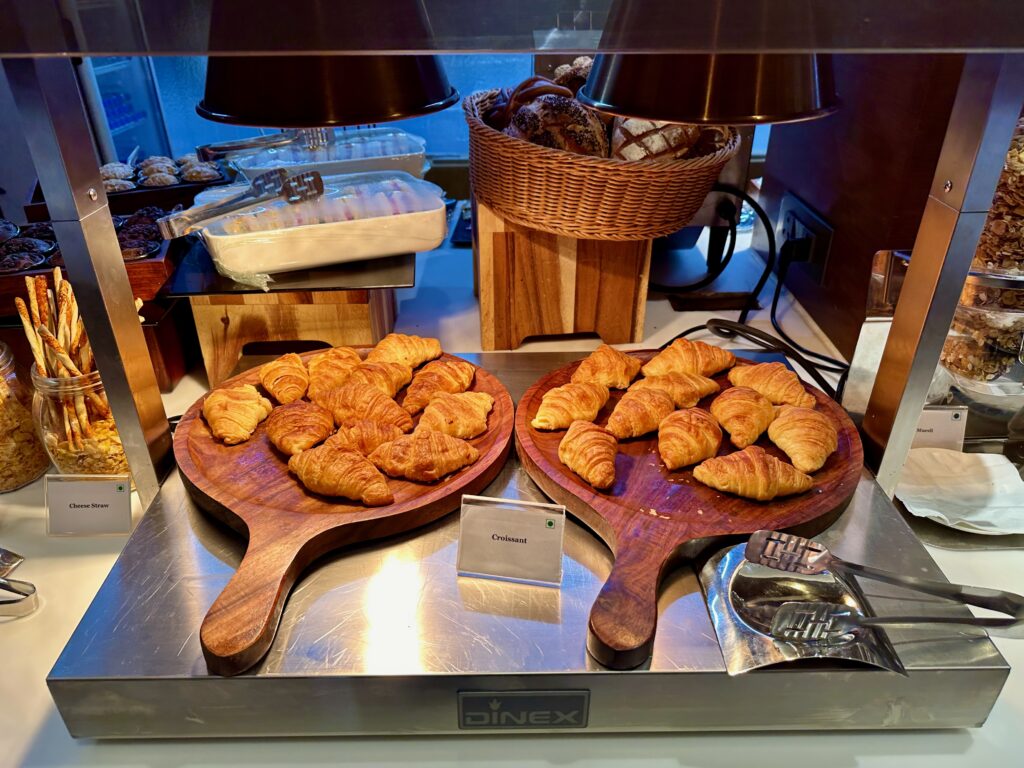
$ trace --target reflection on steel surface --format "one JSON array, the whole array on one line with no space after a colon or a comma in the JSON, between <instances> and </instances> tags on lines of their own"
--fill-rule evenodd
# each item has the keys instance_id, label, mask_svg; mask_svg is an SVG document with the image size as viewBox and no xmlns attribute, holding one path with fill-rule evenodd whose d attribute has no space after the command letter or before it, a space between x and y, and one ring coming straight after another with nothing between
<instances>
[{"instance_id":1,"label":"reflection on steel surface","mask_svg":"<svg viewBox=\"0 0 1024 768\"><path fill-rule=\"evenodd\" d=\"M798 601L820 602L846 606L861 611L864 601L857 588L828 573L815 575L787 574L747 561L744 556L745 545L738 545L712 556L700 574L714 626L729 674L736 675L769 665L805 659L824 659L862 662L890 671L907 674L889 640L877 630L862 627L852 631L848 642L832 645L813 645L780 641L771 638L772 621L782 604Z\"/></svg>"}]
</instances>

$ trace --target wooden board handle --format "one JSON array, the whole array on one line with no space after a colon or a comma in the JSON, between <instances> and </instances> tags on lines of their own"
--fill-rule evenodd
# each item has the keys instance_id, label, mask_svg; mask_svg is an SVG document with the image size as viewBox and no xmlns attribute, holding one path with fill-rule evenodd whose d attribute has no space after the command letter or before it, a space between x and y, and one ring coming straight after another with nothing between
<instances>
[{"instance_id":1,"label":"wooden board handle","mask_svg":"<svg viewBox=\"0 0 1024 768\"><path fill-rule=\"evenodd\" d=\"M297 578L308 564L303 557L303 549L308 551L310 542L298 537L273 539L270 535L262 536L251 530L249 546L237 571L213 604L202 624L200 638L208 669L212 674L231 676L252 666L267 652L276 634L284 604Z\"/></svg>"},{"instance_id":2,"label":"wooden board handle","mask_svg":"<svg viewBox=\"0 0 1024 768\"><path fill-rule=\"evenodd\" d=\"M592 607L589 620L588 651L598 662L611 669L633 669L643 664L651 655L657 623L658 591L665 562L671 553L652 548L629 544L620 538L611 572ZM643 539L643 533L632 532L625 537Z\"/></svg>"}]
</instances>

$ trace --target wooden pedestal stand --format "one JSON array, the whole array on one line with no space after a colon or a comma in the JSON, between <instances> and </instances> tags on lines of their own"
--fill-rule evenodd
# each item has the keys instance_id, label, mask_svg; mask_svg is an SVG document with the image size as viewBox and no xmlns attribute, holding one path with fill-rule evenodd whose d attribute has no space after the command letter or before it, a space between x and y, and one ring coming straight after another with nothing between
<instances>
[{"instance_id":1,"label":"wooden pedestal stand","mask_svg":"<svg viewBox=\"0 0 1024 768\"><path fill-rule=\"evenodd\" d=\"M316 340L332 345L373 345L393 329L396 309L393 288L382 289L199 295L189 297L210 386L216 387L235 369L245 344L253 341Z\"/></svg>"},{"instance_id":2,"label":"wooden pedestal stand","mask_svg":"<svg viewBox=\"0 0 1024 768\"><path fill-rule=\"evenodd\" d=\"M593 332L610 344L642 341L651 250L651 240L621 242L573 239L534 230L506 221L483 203L475 204L476 240L474 244L480 305L482 349L488 350L517 348L526 337Z\"/></svg>"}]
</instances>

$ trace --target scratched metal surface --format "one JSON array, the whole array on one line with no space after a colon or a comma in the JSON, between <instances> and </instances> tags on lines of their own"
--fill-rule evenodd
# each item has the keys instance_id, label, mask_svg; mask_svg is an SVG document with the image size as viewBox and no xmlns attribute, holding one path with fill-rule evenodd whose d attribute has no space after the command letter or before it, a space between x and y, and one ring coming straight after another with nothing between
<instances>
[{"instance_id":1,"label":"scratched metal surface","mask_svg":"<svg viewBox=\"0 0 1024 768\"><path fill-rule=\"evenodd\" d=\"M456 576L455 565L459 519L455 514L419 531L346 551L318 562L297 585L288 602L272 650L250 674L260 676L389 675L585 672L596 668L585 651L588 611L610 570L611 555L595 537L573 521L567 524L561 590ZM50 680L208 677L198 638L203 617L240 562L245 545L237 535L209 519L191 503L176 472L166 482L157 503L142 520L52 671ZM941 575L923 548L866 472L850 508L822 539L842 556L923 575ZM688 566L668 575L660 601L659 629L650 668L655 671L724 672L724 664L698 581ZM954 637L948 629L940 642L927 642L928 635L889 633L906 668L1001 668L1002 659L986 637ZM499 375L516 400L542 374L575 357L557 353L489 353L465 356ZM513 457L484 495L543 500L542 494ZM891 587L873 584L867 596L878 613L911 613L936 610L936 605L917 601Z\"/></svg>"}]
</instances>

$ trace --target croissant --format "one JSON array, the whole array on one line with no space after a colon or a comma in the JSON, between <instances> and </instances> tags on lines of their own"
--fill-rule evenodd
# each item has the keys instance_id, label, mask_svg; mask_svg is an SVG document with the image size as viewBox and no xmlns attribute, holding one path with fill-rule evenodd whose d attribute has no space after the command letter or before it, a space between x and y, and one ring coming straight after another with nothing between
<instances>
[{"instance_id":1,"label":"croissant","mask_svg":"<svg viewBox=\"0 0 1024 768\"><path fill-rule=\"evenodd\" d=\"M728 378L732 384L750 388L762 394L774 404L789 404L806 408L813 408L816 402L815 397L805 390L797 374L780 362L770 362L761 364L736 367L729 371Z\"/></svg>"},{"instance_id":2,"label":"croissant","mask_svg":"<svg viewBox=\"0 0 1024 768\"><path fill-rule=\"evenodd\" d=\"M476 368L466 361L455 359L446 359L428 363L425 367L414 376L408 388L402 404L407 412L415 414L422 410L430 401L433 396L442 393L458 393L466 391L472 383Z\"/></svg>"},{"instance_id":3,"label":"croissant","mask_svg":"<svg viewBox=\"0 0 1024 768\"><path fill-rule=\"evenodd\" d=\"M362 362L360 356L354 349L347 347L335 347L310 357L307 363L309 375L308 395L310 400L320 403L327 392L344 384L352 370Z\"/></svg>"},{"instance_id":4,"label":"croissant","mask_svg":"<svg viewBox=\"0 0 1024 768\"><path fill-rule=\"evenodd\" d=\"M642 369L645 376L658 376L673 372L695 373L705 376L710 376L735 364L735 356L729 351L698 341L690 341L682 338L676 340L667 348L660 352L644 365Z\"/></svg>"},{"instance_id":5,"label":"croissant","mask_svg":"<svg viewBox=\"0 0 1024 768\"><path fill-rule=\"evenodd\" d=\"M775 416L775 412L769 400L759 393L746 387L732 387L713 400L710 406L710 412L724 429L729 433L731 442L738 448L744 448L754 443L771 423Z\"/></svg>"},{"instance_id":6,"label":"croissant","mask_svg":"<svg viewBox=\"0 0 1024 768\"><path fill-rule=\"evenodd\" d=\"M650 388L662 391L671 397L677 408L692 408L702 399L707 396L718 392L720 388L716 381L701 375L681 372L672 372L664 375L643 378L631 385L629 391Z\"/></svg>"},{"instance_id":7,"label":"croissant","mask_svg":"<svg viewBox=\"0 0 1024 768\"><path fill-rule=\"evenodd\" d=\"M392 477L401 477L422 482L432 482L475 462L479 457L479 451L469 443L441 432L422 430L381 445L370 454L369 459L379 468Z\"/></svg>"},{"instance_id":8,"label":"croissant","mask_svg":"<svg viewBox=\"0 0 1024 768\"><path fill-rule=\"evenodd\" d=\"M615 475L615 459L617 452L617 440L608 430L586 421L574 421L560 441L558 448L558 457L561 462L595 488L604 489L611 487L614 483Z\"/></svg>"},{"instance_id":9,"label":"croissant","mask_svg":"<svg viewBox=\"0 0 1024 768\"><path fill-rule=\"evenodd\" d=\"M302 360L297 354L290 353L260 367L259 380L264 389L279 403L283 405L299 400L305 395L309 382L309 375L305 365Z\"/></svg>"},{"instance_id":10,"label":"croissant","mask_svg":"<svg viewBox=\"0 0 1024 768\"><path fill-rule=\"evenodd\" d=\"M271 412L273 407L270 401L264 397L251 385L242 385L231 388L213 390L206 398L203 405L203 414L214 437L229 445L239 444L249 439L256 428Z\"/></svg>"},{"instance_id":11,"label":"croissant","mask_svg":"<svg viewBox=\"0 0 1024 768\"><path fill-rule=\"evenodd\" d=\"M531 422L531 426L536 429L553 430L567 428L574 420L593 421L610 396L606 386L584 382L575 382L551 389L543 395L541 403L535 416Z\"/></svg>"},{"instance_id":12,"label":"croissant","mask_svg":"<svg viewBox=\"0 0 1024 768\"><path fill-rule=\"evenodd\" d=\"M397 426L364 419L348 424L342 425L334 435L327 439L327 443L353 449L365 456L373 452L379 445L396 439L404 434Z\"/></svg>"},{"instance_id":13,"label":"croissant","mask_svg":"<svg viewBox=\"0 0 1024 768\"><path fill-rule=\"evenodd\" d=\"M803 493L813 486L812 478L767 453L759 446L751 446L742 450L720 457L708 459L693 469L694 477L700 482L717 490L760 501L765 501L781 496Z\"/></svg>"},{"instance_id":14,"label":"croissant","mask_svg":"<svg viewBox=\"0 0 1024 768\"><path fill-rule=\"evenodd\" d=\"M364 419L392 425L404 432L410 431L413 425L411 416L392 399L376 388L367 384L353 383L329 391L325 394L322 404L331 412L337 425L354 423Z\"/></svg>"},{"instance_id":15,"label":"croissant","mask_svg":"<svg viewBox=\"0 0 1024 768\"><path fill-rule=\"evenodd\" d=\"M393 399L400 389L410 382L412 375L412 369L403 363L383 362L365 362L354 368L344 383L363 383L374 387Z\"/></svg>"},{"instance_id":16,"label":"croissant","mask_svg":"<svg viewBox=\"0 0 1024 768\"><path fill-rule=\"evenodd\" d=\"M690 408L672 413L661 422L658 431L658 451L668 469L673 470L696 463L715 456L720 448L722 440L722 432L717 422L708 412L698 408Z\"/></svg>"},{"instance_id":17,"label":"croissant","mask_svg":"<svg viewBox=\"0 0 1024 768\"><path fill-rule=\"evenodd\" d=\"M484 433L487 428L487 417L493 407L494 399L490 394L479 392L464 392L455 394L441 394L435 397L426 408L416 428L415 432L431 430L444 433L462 439L470 439Z\"/></svg>"},{"instance_id":18,"label":"croissant","mask_svg":"<svg viewBox=\"0 0 1024 768\"><path fill-rule=\"evenodd\" d=\"M289 459L288 468L297 475L304 487L313 492L328 496L340 496L360 501L367 505L376 506L391 504L394 500L386 479L365 456L356 451L337 444L326 443L318 447L300 452Z\"/></svg>"},{"instance_id":19,"label":"croissant","mask_svg":"<svg viewBox=\"0 0 1024 768\"><path fill-rule=\"evenodd\" d=\"M617 403L607 422L607 429L618 439L642 436L657 429L660 422L674 411L674 404L672 398L661 390L648 388L627 392Z\"/></svg>"},{"instance_id":20,"label":"croissant","mask_svg":"<svg viewBox=\"0 0 1024 768\"><path fill-rule=\"evenodd\" d=\"M614 389L625 389L636 376L640 369L641 361L606 344L602 344L588 357L582 361L571 377L571 382L588 382L602 385Z\"/></svg>"},{"instance_id":21,"label":"croissant","mask_svg":"<svg viewBox=\"0 0 1024 768\"><path fill-rule=\"evenodd\" d=\"M768 429L769 438L789 457L796 469L806 473L813 473L822 467L827 459L838 447L838 432L832 420L825 415L812 409L788 405L783 405L778 409L776 417Z\"/></svg>"},{"instance_id":22,"label":"croissant","mask_svg":"<svg viewBox=\"0 0 1024 768\"><path fill-rule=\"evenodd\" d=\"M370 352L367 357L367 362L400 362L414 369L423 363L441 356L442 350L439 340L412 335L391 333L379 342Z\"/></svg>"},{"instance_id":23,"label":"croissant","mask_svg":"<svg viewBox=\"0 0 1024 768\"><path fill-rule=\"evenodd\" d=\"M293 455L309 449L327 439L334 430L334 421L329 411L319 405L302 401L297 401L274 409L267 420L266 430L271 443L279 450L288 455Z\"/></svg>"}]
</instances>

